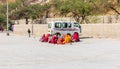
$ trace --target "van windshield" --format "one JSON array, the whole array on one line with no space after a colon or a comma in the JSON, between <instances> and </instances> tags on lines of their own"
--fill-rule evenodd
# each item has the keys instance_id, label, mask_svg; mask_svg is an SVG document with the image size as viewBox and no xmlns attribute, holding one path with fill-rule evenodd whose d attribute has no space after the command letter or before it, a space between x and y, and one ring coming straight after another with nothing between
<instances>
[{"instance_id":1,"label":"van windshield","mask_svg":"<svg viewBox=\"0 0 120 69\"><path fill-rule=\"evenodd\" d=\"M74 25L74 27L80 27L79 23L75 22Z\"/></svg>"}]
</instances>

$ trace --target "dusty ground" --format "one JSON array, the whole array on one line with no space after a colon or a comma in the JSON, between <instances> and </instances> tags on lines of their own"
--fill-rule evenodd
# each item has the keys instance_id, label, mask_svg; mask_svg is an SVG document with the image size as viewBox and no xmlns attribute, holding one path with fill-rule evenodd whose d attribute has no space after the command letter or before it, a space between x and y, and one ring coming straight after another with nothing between
<instances>
[{"instance_id":1,"label":"dusty ground","mask_svg":"<svg viewBox=\"0 0 120 69\"><path fill-rule=\"evenodd\" d=\"M36 37L28 38L28 36L18 36L14 35L6 36L5 34L1 33L0 34L0 69L120 69L120 40L112 39L97 39L93 38L85 39L81 39L81 42L69 44L63 45L57 45L45 43L42 43L37 40L40 38Z\"/></svg>"}]
</instances>

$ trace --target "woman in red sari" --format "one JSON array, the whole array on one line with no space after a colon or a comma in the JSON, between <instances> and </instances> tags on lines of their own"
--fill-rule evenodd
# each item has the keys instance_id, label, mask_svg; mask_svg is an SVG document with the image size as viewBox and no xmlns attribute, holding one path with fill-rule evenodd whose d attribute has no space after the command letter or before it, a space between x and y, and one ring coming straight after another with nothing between
<instances>
[{"instance_id":1,"label":"woman in red sari","mask_svg":"<svg viewBox=\"0 0 120 69\"><path fill-rule=\"evenodd\" d=\"M45 42L48 42L50 34L46 34L45 38Z\"/></svg>"},{"instance_id":2,"label":"woman in red sari","mask_svg":"<svg viewBox=\"0 0 120 69\"><path fill-rule=\"evenodd\" d=\"M39 40L40 42L44 42L45 40L45 34L43 34L41 38Z\"/></svg>"},{"instance_id":3,"label":"woman in red sari","mask_svg":"<svg viewBox=\"0 0 120 69\"><path fill-rule=\"evenodd\" d=\"M75 32L72 37L72 41L74 42L78 42L79 40L79 34L76 32Z\"/></svg>"}]
</instances>

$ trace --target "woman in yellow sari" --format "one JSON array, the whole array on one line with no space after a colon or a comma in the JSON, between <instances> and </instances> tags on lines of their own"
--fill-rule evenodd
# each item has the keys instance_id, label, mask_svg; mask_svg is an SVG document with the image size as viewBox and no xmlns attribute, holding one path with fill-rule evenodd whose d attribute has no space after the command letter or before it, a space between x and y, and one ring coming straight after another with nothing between
<instances>
[{"instance_id":1,"label":"woman in yellow sari","mask_svg":"<svg viewBox=\"0 0 120 69\"><path fill-rule=\"evenodd\" d=\"M71 36L72 35L68 34L66 35L65 35L64 39L63 44L68 43L72 42L71 41Z\"/></svg>"}]
</instances>

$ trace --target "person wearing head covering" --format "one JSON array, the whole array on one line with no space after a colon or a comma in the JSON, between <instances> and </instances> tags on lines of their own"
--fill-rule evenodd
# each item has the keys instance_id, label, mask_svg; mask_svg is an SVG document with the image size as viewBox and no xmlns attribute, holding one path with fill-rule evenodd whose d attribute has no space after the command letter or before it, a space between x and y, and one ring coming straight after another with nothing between
<instances>
[{"instance_id":1,"label":"person wearing head covering","mask_svg":"<svg viewBox=\"0 0 120 69\"><path fill-rule=\"evenodd\" d=\"M63 44L70 43L71 41L71 36L72 35L69 34L65 35L64 39Z\"/></svg>"},{"instance_id":2,"label":"person wearing head covering","mask_svg":"<svg viewBox=\"0 0 120 69\"><path fill-rule=\"evenodd\" d=\"M41 42L45 42L45 34L43 34L41 38L38 40Z\"/></svg>"},{"instance_id":3,"label":"person wearing head covering","mask_svg":"<svg viewBox=\"0 0 120 69\"><path fill-rule=\"evenodd\" d=\"M50 34L48 41L48 43L51 43L52 38L52 34Z\"/></svg>"},{"instance_id":4,"label":"person wearing head covering","mask_svg":"<svg viewBox=\"0 0 120 69\"><path fill-rule=\"evenodd\" d=\"M52 35L51 43L53 44L57 43L57 39L58 39L56 35Z\"/></svg>"},{"instance_id":5,"label":"person wearing head covering","mask_svg":"<svg viewBox=\"0 0 120 69\"><path fill-rule=\"evenodd\" d=\"M45 42L49 42L48 41L50 34L46 34L45 37Z\"/></svg>"},{"instance_id":6,"label":"person wearing head covering","mask_svg":"<svg viewBox=\"0 0 120 69\"><path fill-rule=\"evenodd\" d=\"M58 37L57 44L63 44L64 38L63 40L63 36L59 35L61 36Z\"/></svg>"},{"instance_id":7,"label":"person wearing head covering","mask_svg":"<svg viewBox=\"0 0 120 69\"><path fill-rule=\"evenodd\" d=\"M74 42L78 42L79 40L79 34L76 32L75 32L72 37L72 41Z\"/></svg>"}]
</instances>

